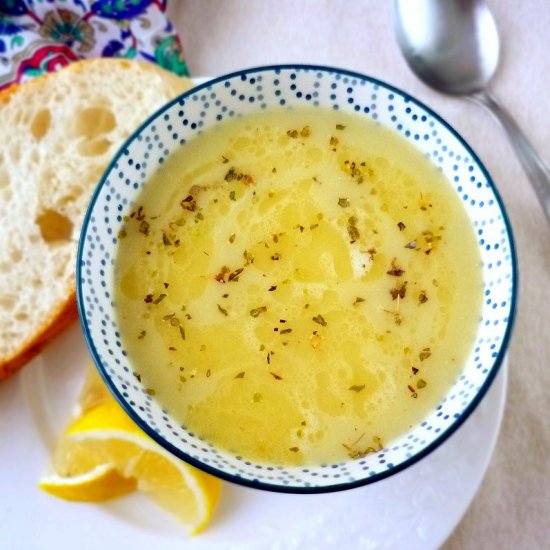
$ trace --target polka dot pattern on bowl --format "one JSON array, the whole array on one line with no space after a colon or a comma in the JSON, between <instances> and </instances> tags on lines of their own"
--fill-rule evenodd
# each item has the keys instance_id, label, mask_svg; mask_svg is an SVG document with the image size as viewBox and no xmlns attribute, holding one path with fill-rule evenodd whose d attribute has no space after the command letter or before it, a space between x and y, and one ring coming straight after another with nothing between
<instances>
[{"instance_id":1,"label":"polka dot pattern on bowl","mask_svg":"<svg viewBox=\"0 0 550 550\"><path fill-rule=\"evenodd\" d=\"M468 145L437 115L405 93L374 79L336 69L305 66L278 66L243 71L210 81L183 95L156 113L137 130L117 155L98 186L84 222L78 256L77 281L79 307L86 338L94 360L122 404L138 424L163 446L194 465L227 479L250 486L287 492L317 492L344 489L379 480L412 464L442 443L472 411L485 393L498 370L507 346L515 310L516 282L516 262L511 230L500 199L487 172ZM412 431L381 450L358 459L316 466L284 468L253 463L243 458L218 450L172 420L140 383L126 357L115 320L113 297L114 257L123 217L130 212L141 187L172 152L203 131L223 120L275 106L291 107L305 105L335 109L368 117L396 131L426 155L446 176L460 197L476 231L483 264L484 298L477 340L461 376L433 413Z\"/></svg>"}]
</instances>

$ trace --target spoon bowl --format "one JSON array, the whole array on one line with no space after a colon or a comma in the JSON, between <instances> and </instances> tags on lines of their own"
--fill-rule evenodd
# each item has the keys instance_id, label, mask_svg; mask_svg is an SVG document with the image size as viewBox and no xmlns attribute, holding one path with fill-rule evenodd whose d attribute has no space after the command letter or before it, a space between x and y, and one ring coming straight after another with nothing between
<instances>
[{"instance_id":1,"label":"spoon bowl","mask_svg":"<svg viewBox=\"0 0 550 550\"><path fill-rule=\"evenodd\" d=\"M407 62L411 68L425 83L444 93L460 95L480 92L488 83L497 69L499 58L499 37L496 23L492 14L484 3L478 0L468 0L443 2L430 0L398 0L395 5L396 17L396 34L398 42Z\"/></svg>"}]
</instances>

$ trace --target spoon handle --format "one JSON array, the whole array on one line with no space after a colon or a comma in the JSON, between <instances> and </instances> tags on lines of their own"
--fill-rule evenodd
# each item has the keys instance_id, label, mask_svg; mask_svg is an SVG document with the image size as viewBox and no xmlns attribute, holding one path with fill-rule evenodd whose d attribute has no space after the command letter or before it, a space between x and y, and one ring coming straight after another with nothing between
<instances>
[{"instance_id":1,"label":"spoon handle","mask_svg":"<svg viewBox=\"0 0 550 550\"><path fill-rule=\"evenodd\" d=\"M495 97L486 92L483 92L470 96L473 100L481 104L485 107L494 115L506 132L513 147L540 202L549 221L550 221L550 170L536 151L524 133L510 114Z\"/></svg>"}]
</instances>

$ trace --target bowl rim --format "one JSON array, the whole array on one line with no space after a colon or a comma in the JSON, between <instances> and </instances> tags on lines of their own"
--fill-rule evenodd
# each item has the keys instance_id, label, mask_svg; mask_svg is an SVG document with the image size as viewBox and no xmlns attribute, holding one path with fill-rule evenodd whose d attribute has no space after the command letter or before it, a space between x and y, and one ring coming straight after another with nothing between
<instances>
[{"instance_id":1,"label":"bowl rim","mask_svg":"<svg viewBox=\"0 0 550 550\"><path fill-rule=\"evenodd\" d=\"M400 88L372 76L347 69L324 65L302 64L270 64L241 69L205 81L184 92L159 108L135 129L119 148L105 169L93 193L82 223L76 258L76 294L79 320L91 358L110 392L134 422L150 437L164 449L185 462L207 473L229 482L246 487L287 494L316 494L336 492L365 486L392 476L415 464L438 448L457 431L472 414L488 391L500 369L508 349L516 318L519 283L517 252L511 223L502 198L486 167L469 144L454 127L428 106ZM323 486L296 486L268 483L231 474L196 459L169 442L139 417L112 382L98 354L86 321L85 306L82 291L82 281L83 251L87 229L97 199L109 175L127 148L143 130L179 101L215 84L238 77L263 72L274 72L278 70L315 71L338 74L379 85L421 108L449 131L464 148L481 171L495 196L509 240L510 250L511 284L510 312L500 348L481 387L459 417L447 428L423 449L391 468L356 480Z\"/></svg>"}]
</instances>

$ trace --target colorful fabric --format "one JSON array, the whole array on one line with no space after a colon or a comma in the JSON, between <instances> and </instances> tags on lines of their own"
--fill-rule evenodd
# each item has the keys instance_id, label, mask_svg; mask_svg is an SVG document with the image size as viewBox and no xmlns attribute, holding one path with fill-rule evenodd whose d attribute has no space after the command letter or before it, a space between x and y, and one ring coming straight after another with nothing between
<instances>
[{"instance_id":1,"label":"colorful fabric","mask_svg":"<svg viewBox=\"0 0 550 550\"><path fill-rule=\"evenodd\" d=\"M14 83L20 83L43 73L56 70L76 60L95 57L123 57L154 62L179 75L189 75L180 41L165 13L168 0L0 0L0 90Z\"/></svg>"}]
</instances>

